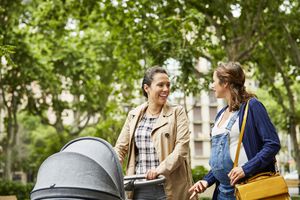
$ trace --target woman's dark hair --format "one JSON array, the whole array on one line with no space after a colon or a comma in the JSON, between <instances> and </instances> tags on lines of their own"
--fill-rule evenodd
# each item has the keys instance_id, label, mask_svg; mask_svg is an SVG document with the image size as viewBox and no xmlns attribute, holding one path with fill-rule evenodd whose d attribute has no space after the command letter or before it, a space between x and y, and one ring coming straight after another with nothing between
<instances>
[{"instance_id":1,"label":"woman's dark hair","mask_svg":"<svg viewBox=\"0 0 300 200\"><path fill-rule=\"evenodd\" d=\"M150 86L153 80L154 75L158 73L163 73L167 75L168 75L167 71L163 68L159 66L154 66L146 70L142 83L142 85L143 95L147 98L148 98L148 94L147 93L144 89L144 84L148 85L149 86Z\"/></svg>"},{"instance_id":2,"label":"woman's dark hair","mask_svg":"<svg viewBox=\"0 0 300 200\"><path fill-rule=\"evenodd\" d=\"M235 111L239 109L241 103L243 103L250 99L250 98L255 97L255 95L247 92L245 86L244 87L245 79L245 74L241 66L238 62L230 62L226 63L218 63L218 65L215 71L217 76L219 80L219 84L221 85L227 83L228 83L229 87L230 87L231 99L231 105L229 105L229 110L231 111Z\"/></svg>"}]
</instances>

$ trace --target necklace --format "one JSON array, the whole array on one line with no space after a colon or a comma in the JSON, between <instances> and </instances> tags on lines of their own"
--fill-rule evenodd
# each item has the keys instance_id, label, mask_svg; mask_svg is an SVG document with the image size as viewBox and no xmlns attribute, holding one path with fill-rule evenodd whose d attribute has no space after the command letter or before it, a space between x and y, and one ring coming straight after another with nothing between
<instances>
[{"instance_id":1,"label":"necklace","mask_svg":"<svg viewBox=\"0 0 300 200\"><path fill-rule=\"evenodd\" d=\"M160 109L158 112L154 113L151 112L149 108L147 109L148 113L152 116L155 116L159 114L161 111Z\"/></svg>"}]
</instances>

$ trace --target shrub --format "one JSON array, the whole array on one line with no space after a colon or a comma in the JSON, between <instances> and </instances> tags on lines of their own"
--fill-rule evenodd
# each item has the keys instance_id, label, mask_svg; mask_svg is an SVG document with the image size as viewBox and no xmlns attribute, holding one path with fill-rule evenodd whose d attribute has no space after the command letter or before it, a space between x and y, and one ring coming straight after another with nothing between
<instances>
[{"instance_id":1,"label":"shrub","mask_svg":"<svg viewBox=\"0 0 300 200\"><path fill-rule=\"evenodd\" d=\"M193 181L196 182L199 180L203 179L203 178L208 172L208 170L203 166L196 166L196 167L192 169L192 173Z\"/></svg>"},{"instance_id":2,"label":"shrub","mask_svg":"<svg viewBox=\"0 0 300 200\"><path fill-rule=\"evenodd\" d=\"M30 198L30 193L32 190L34 185L31 183L24 184L19 182L13 181L6 181L0 180L0 195L13 195L17 196L17 199L24 200L29 200Z\"/></svg>"}]
</instances>

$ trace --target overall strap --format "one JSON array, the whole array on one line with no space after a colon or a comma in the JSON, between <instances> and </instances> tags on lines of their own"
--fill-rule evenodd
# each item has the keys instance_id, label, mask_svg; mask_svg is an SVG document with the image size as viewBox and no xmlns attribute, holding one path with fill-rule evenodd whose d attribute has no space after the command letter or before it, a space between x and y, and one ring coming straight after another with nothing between
<instances>
[{"instance_id":1,"label":"overall strap","mask_svg":"<svg viewBox=\"0 0 300 200\"><path fill-rule=\"evenodd\" d=\"M241 130L240 132L238 144L235 157L234 163L233 167L237 167L238 165L238 160L240 152L240 149L244 133L246 122L248 113L249 99L246 104L246 107L244 113L242 124Z\"/></svg>"},{"instance_id":2,"label":"overall strap","mask_svg":"<svg viewBox=\"0 0 300 200\"><path fill-rule=\"evenodd\" d=\"M235 111L237 112L234 112L232 117L230 119L226 127L227 130L230 131L235 122L238 117L239 113L239 111Z\"/></svg>"}]
</instances>

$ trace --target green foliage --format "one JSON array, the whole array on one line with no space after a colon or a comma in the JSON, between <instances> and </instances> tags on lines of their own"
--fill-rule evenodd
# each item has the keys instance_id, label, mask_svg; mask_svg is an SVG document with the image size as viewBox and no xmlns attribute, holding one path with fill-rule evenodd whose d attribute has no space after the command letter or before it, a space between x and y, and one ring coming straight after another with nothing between
<instances>
[{"instance_id":1,"label":"green foliage","mask_svg":"<svg viewBox=\"0 0 300 200\"><path fill-rule=\"evenodd\" d=\"M114 23L110 17L104 15L101 7L98 3L85 1L79 2L70 0L65 2L57 1L42 1L36 0L28 3L29 17L25 19L31 21L25 26L30 30L39 30L33 35L29 30L26 40L27 44L31 44L29 50L34 58L36 58L41 66L37 78L37 85L40 91L41 95L37 96L33 90L28 91L29 101L27 108L31 113L40 117L43 123L53 126L57 132L62 141L65 139L62 133L66 133L71 137L77 137L87 127L95 126L98 121L93 118L99 118L99 121L106 120L106 111L110 104L109 99L113 96L119 95L126 102L132 95L127 93L134 88L133 83L135 72L139 72L140 67L136 53L130 54L133 50L134 46L123 48L125 44L120 37L119 26L112 26L108 23ZM74 122L67 124L64 121L65 112L74 116ZM49 119L46 113L52 108L55 121Z\"/></svg>"},{"instance_id":2,"label":"green foliage","mask_svg":"<svg viewBox=\"0 0 300 200\"><path fill-rule=\"evenodd\" d=\"M268 88L262 87L256 91L256 94L259 100L263 103L267 110L269 115L270 116L273 123L280 131L285 130L285 128L287 125L287 119L282 117L282 115L278 115L278 113L283 113L282 107L278 106L278 104L275 99L271 96L268 90Z\"/></svg>"},{"instance_id":3,"label":"green foliage","mask_svg":"<svg viewBox=\"0 0 300 200\"><path fill-rule=\"evenodd\" d=\"M196 182L202 179L203 179L203 178L208 172L208 170L203 166L196 166L196 167L192 169L192 173L193 181Z\"/></svg>"},{"instance_id":4,"label":"green foliage","mask_svg":"<svg viewBox=\"0 0 300 200\"><path fill-rule=\"evenodd\" d=\"M126 118L126 114L127 114L120 105L122 105L121 102L117 102L121 99L114 98L116 99L111 99L107 104L103 113L104 113L100 119L96 126L90 127L89 127L83 131L80 135L81 136L92 136L101 138L105 140L111 144L113 147L120 133Z\"/></svg>"},{"instance_id":5,"label":"green foliage","mask_svg":"<svg viewBox=\"0 0 300 200\"><path fill-rule=\"evenodd\" d=\"M33 182L40 166L45 159L51 155L60 151L61 148L68 142L75 138L67 134L64 135L64 139L65 140L61 141L53 127L41 124L39 116L32 116L25 112L24 112L19 116L22 133L21 131L23 137L21 145L25 144L23 149L22 147L22 152L17 155L23 155L23 157L19 157L15 162L18 163L16 170L23 170L29 173ZM117 109L114 104L110 103L111 106L107 108L107 114L105 120L100 120L97 126L93 127L89 127L84 130L79 136L90 136L99 137L107 141L113 146L120 132L122 127L125 120L125 113L122 113L121 109Z\"/></svg>"},{"instance_id":6,"label":"green foliage","mask_svg":"<svg viewBox=\"0 0 300 200\"><path fill-rule=\"evenodd\" d=\"M0 195L13 195L17 196L17 199L24 200L29 200L30 198L30 193L32 190L34 186L32 183L22 184L24 183L9 181L5 181L0 179Z\"/></svg>"},{"instance_id":7,"label":"green foliage","mask_svg":"<svg viewBox=\"0 0 300 200\"><path fill-rule=\"evenodd\" d=\"M211 45L208 50L213 66L220 60L231 61L238 61L252 68L255 72L254 76L258 81L261 87L269 93L281 112L274 113L277 127L282 128L286 133L290 134L293 142L293 156L296 161L298 170L300 170L300 155L299 142L297 142L297 135L296 127L299 126L299 105L296 103L299 96L298 90L293 88L299 88L300 62L300 52L299 39L300 29L297 21L300 16L298 11L300 6L299 2L294 0L285 2L281 1L274 2L254 0L256 1L199 1L193 0L186 1L187 9L194 8L205 16L205 25L207 29L205 36L209 35L210 41L208 42L217 46Z\"/></svg>"},{"instance_id":8,"label":"green foliage","mask_svg":"<svg viewBox=\"0 0 300 200\"><path fill-rule=\"evenodd\" d=\"M14 46L6 45L2 45L4 46L0 46L0 57L4 56L6 59L10 59L11 60L9 56L9 55L14 53Z\"/></svg>"},{"instance_id":9,"label":"green foliage","mask_svg":"<svg viewBox=\"0 0 300 200\"><path fill-rule=\"evenodd\" d=\"M30 177L31 181L33 181L37 174L38 169L44 160L51 155L59 151L64 144L68 141L67 135L65 136L66 140L65 142L60 140L56 132L53 127L44 125L40 123L40 118L37 116L32 116L24 112L19 116L20 120L20 124L22 132L22 143L18 147L23 144L25 147L21 149L23 151L18 153L18 155L24 155L21 157L19 157L19 166L14 170L23 170L27 172Z\"/></svg>"},{"instance_id":10,"label":"green foliage","mask_svg":"<svg viewBox=\"0 0 300 200\"><path fill-rule=\"evenodd\" d=\"M294 200L300 200L300 197L298 196L292 196L291 199Z\"/></svg>"},{"instance_id":11,"label":"green foliage","mask_svg":"<svg viewBox=\"0 0 300 200\"><path fill-rule=\"evenodd\" d=\"M299 125L300 107L296 103L300 89L299 84L300 66L299 39L300 32L299 23L299 2L292 0L284 2L263 1L259 0L249 1L200 1L196 0L154 1L92 1L60 0L46 1L41 0L21 1L2 0L0 7L0 55L5 57L7 64L1 63L1 90L8 101L7 108L11 105L15 114L25 109L38 118L21 119L24 129L19 132L28 134L23 138L29 150L29 161L22 168L35 169L43 159L56 151L69 140L76 137L90 135L103 138L114 144L126 117L125 108L131 105L132 99L137 96L135 92L140 86L139 81L145 69L155 64L164 65L170 57L179 63L180 72L173 80L173 89L183 92L185 97L191 94L195 95L208 86L212 74L203 74L194 68L199 58L203 57L210 61L213 68L220 60L236 60L255 69L255 76L264 90L272 96L274 101L269 101L270 96L264 95L263 101L272 115L276 125L287 132L295 125ZM8 131L12 123L18 123L17 119L9 118L6 114L5 119L7 141L16 141ZM64 122L68 114L74 117L73 123ZM234 15L233 11L240 11L239 16ZM52 117L48 117L51 109ZM2 146L6 142L1 140Z\"/></svg>"}]
</instances>

